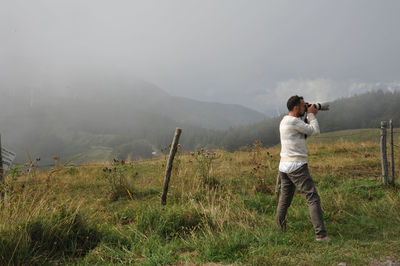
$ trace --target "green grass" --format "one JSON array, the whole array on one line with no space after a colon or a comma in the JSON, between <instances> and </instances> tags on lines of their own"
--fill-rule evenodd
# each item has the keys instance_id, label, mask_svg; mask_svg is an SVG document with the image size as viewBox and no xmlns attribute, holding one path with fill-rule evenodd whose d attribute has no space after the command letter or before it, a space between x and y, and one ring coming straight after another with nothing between
<instances>
[{"instance_id":1,"label":"green grass","mask_svg":"<svg viewBox=\"0 0 400 266\"><path fill-rule=\"evenodd\" d=\"M365 140L339 139L332 141L331 137L340 133L329 133L327 138L309 138L308 145L310 170L320 193L327 231L333 240L330 244L317 243L309 217L307 204L303 195L296 193L288 214L288 230L284 234L275 227L275 215L277 199L273 192L279 159L279 146L266 149L256 145L254 151L229 153L220 150L208 171L209 176L219 182L217 186L210 186L203 181L204 171L192 155L181 155L176 158L176 164L172 174L166 206L161 206L160 201L165 165L165 157L122 165L103 164L61 169L51 175L47 171L20 175L16 180L8 179L6 200L1 204L0 223L0 265L53 265L60 263L71 265L158 265L185 264L198 265L208 263L250 265L336 265L342 261L350 265L366 265L374 261L400 260L400 187L383 187L381 180L379 146L376 131L367 131L369 138ZM115 192L104 177L104 167L119 167L116 177L124 176L123 188L129 188L131 192L122 189L121 196L111 201L110 196Z\"/></svg>"},{"instance_id":2,"label":"green grass","mask_svg":"<svg viewBox=\"0 0 400 266\"><path fill-rule=\"evenodd\" d=\"M372 128L368 129L359 129L343 130L325 133L308 138L308 143L328 143L344 141L359 142L364 142L369 141L378 142L380 137L380 129Z\"/></svg>"}]
</instances>

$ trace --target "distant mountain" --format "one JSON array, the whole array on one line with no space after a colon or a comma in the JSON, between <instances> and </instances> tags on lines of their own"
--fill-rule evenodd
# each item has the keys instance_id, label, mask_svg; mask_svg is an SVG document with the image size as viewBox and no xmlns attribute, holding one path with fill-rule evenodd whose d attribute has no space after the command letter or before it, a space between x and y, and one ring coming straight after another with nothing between
<instances>
[{"instance_id":1,"label":"distant mountain","mask_svg":"<svg viewBox=\"0 0 400 266\"><path fill-rule=\"evenodd\" d=\"M236 150L259 139L265 146L279 144L279 123L282 117L266 118L262 114L239 105L208 103L170 95L154 85L144 81L106 76L76 77L64 83L50 82L43 84L36 83L21 85L17 88L0 82L0 132L2 136L2 144L17 152L17 162L26 162L28 152L32 158L42 157L41 164L50 163L53 156L61 157L63 162L77 154L81 154L77 162L96 160L109 160L114 157L123 158L150 157L154 151L158 154L170 143L176 127L182 127L183 131L180 142L185 150L193 150L202 147ZM400 103L400 93L377 91L341 99L331 102L331 111L318 113L321 132L326 132L347 129L379 127L381 120L393 119L396 128L400 122L398 107Z\"/></svg>"},{"instance_id":2,"label":"distant mountain","mask_svg":"<svg viewBox=\"0 0 400 266\"><path fill-rule=\"evenodd\" d=\"M46 108L56 105L73 106L82 106L80 116L85 116L85 111L90 112L100 106L107 106L110 110L117 109L127 113L135 112L135 117L140 113L149 113L162 116L178 122L211 129L227 129L234 126L252 123L260 121L266 118L264 114L236 104L227 104L204 102L181 97L172 96L154 85L144 81L120 79L117 77L109 77L99 76L101 77L81 78L71 81L65 84L57 84L55 90L60 89L58 93L51 93L52 87L44 88L37 85L30 88L28 84L25 88L14 89L12 93L9 91L2 94L7 97L0 101L8 103L13 102L13 109L17 106L20 108L39 106Z\"/></svg>"},{"instance_id":3,"label":"distant mountain","mask_svg":"<svg viewBox=\"0 0 400 266\"><path fill-rule=\"evenodd\" d=\"M78 77L65 83L49 82L45 84L27 84L19 88L1 87L2 96L0 100L0 132L6 137L5 142L16 148L19 159L24 158L27 149L35 156L49 157L58 156L66 157L79 153L101 154L97 157L102 158L101 153L112 150L111 156L146 156L168 144L176 127L183 127L185 131L182 141L187 147L192 149L199 145L206 145L210 135L216 135L215 130L221 130L240 125L253 123L265 119L264 115L258 112L239 105L202 102L185 98L172 96L154 85L144 81L104 75L105 76L92 76ZM99 151L92 150L100 147Z\"/></svg>"}]
</instances>

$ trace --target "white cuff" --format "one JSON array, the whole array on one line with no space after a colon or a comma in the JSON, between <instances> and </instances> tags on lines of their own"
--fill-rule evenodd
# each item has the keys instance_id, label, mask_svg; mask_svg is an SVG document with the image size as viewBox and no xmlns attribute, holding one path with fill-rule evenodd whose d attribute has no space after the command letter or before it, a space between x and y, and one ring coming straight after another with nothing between
<instances>
[{"instance_id":1,"label":"white cuff","mask_svg":"<svg viewBox=\"0 0 400 266\"><path fill-rule=\"evenodd\" d=\"M307 113L307 114L308 121L312 122L311 121L316 119L315 115L312 113Z\"/></svg>"}]
</instances>

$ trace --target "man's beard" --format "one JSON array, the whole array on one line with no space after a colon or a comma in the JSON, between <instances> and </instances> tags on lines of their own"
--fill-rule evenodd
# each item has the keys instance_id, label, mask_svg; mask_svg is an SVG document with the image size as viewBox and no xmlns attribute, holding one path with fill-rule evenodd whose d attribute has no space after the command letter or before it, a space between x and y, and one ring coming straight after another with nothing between
<instances>
[{"instance_id":1,"label":"man's beard","mask_svg":"<svg viewBox=\"0 0 400 266\"><path fill-rule=\"evenodd\" d=\"M300 117L304 116L305 112L305 110L302 114L300 110L299 110L297 114L298 117Z\"/></svg>"}]
</instances>

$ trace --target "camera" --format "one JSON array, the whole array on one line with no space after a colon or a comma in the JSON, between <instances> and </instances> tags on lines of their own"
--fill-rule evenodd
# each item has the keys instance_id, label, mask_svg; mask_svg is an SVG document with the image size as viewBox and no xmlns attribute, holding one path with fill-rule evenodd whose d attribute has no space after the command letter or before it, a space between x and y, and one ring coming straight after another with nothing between
<instances>
[{"instance_id":1,"label":"camera","mask_svg":"<svg viewBox=\"0 0 400 266\"><path fill-rule=\"evenodd\" d=\"M325 103L307 103L309 102L305 103L306 111L304 114L304 116L300 118L306 123L308 123L307 115L306 115L308 108L310 108L313 104L315 107L315 108L321 111L325 111L329 110L329 104ZM307 135L304 135L306 140L307 136Z\"/></svg>"},{"instance_id":2,"label":"camera","mask_svg":"<svg viewBox=\"0 0 400 266\"><path fill-rule=\"evenodd\" d=\"M329 110L329 104L324 103L320 104L322 103L314 103L315 108L322 111L326 111ZM313 105L312 103L306 103L306 109L307 109Z\"/></svg>"}]
</instances>

